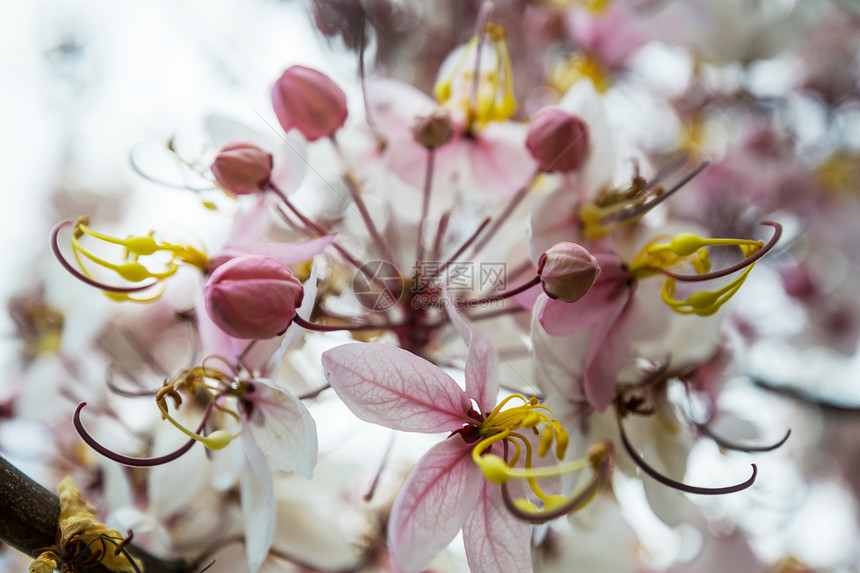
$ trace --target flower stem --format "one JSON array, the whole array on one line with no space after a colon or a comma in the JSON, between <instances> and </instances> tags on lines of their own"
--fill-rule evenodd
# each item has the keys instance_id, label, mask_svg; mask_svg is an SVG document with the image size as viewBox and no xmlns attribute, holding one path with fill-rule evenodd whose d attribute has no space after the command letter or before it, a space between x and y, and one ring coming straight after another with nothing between
<instances>
[{"instance_id":1,"label":"flower stem","mask_svg":"<svg viewBox=\"0 0 860 573\"><path fill-rule=\"evenodd\" d=\"M500 229L519 205L533 186L535 181L539 175L539 171L536 171L527 184L518 190L508 203L502 213L497 217L492 226L481 238L476 244L473 251L473 255L477 255L489 242L492 238Z\"/></svg>"},{"instance_id":2,"label":"flower stem","mask_svg":"<svg viewBox=\"0 0 860 573\"><path fill-rule=\"evenodd\" d=\"M536 276L529 281L511 289L498 294L478 299L472 299L464 301L457 301L456 306L473 307L487 304L511 297L521 293L542 282L539 276Z\"/></svg>"},{"instance_id":3,"label":"flower stem","mask_svg":"<svg viewBox=\"0 0 860 573\"><path fill-rule=\"evenodd\" d=\"M375 246L384 260L394 265L395 260L388 246L379 233L361 196L361 192L359 188L356 180L349 168L345 155L334 134L332 134L329 139L334 147L343 168L343 173L342 177L345 183Z\"/></svg>"},{"instance_id":4,"label":"flower stem","mask_svg":"<svg viewBox=\"0 0 860 573\"><path fill-rule=\"evenodd\" d=\"M417 252L416 261L419 265L424 259L425 254L424 241L424 229L429 210L430 198L434 168L434 162L435 154L434 149L427 149L427 161L424 184L422 208L418 231Z\"/></svg>"}]
</instances>

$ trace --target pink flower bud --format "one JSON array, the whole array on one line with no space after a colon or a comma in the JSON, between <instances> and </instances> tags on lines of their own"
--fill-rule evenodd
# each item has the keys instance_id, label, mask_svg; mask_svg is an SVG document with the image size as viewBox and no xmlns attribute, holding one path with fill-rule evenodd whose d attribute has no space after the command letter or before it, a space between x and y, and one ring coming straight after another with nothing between
<instances>
[{"instance_id":1,"label":"pink flower bud","mask_svg":"<svg viewBox=\"0 0 860 573\"><path fill-rule=\"evenodd\" d=\"M333 135L345 122L348 114L345 94L329 77L313 69L301 66L292 66L286 70L273 87L272 92L273 107L278 120L286 132L296 127L308 141L312 141Z\"/></svg>"},{"instance_id":2,"label":"pink flower bud","mask_svg":"<svg viewBox=\"0 0 860 573\"><path fill-rule=\"evenodd\" d=\"M582 119L555 108L547 108L540 111L532 120L526 140L526 145L532 155L538 162L540 169L545 172L564 172L576 170L584 163L589 153L589 134L588 127Z\"/></svg>"},{"instance_id":3,"label":"pink flower bud","mask_svg":"<svg viewBox=\"0 0 860 573\"><path fill-rule=\"evenodd\" d=\"M278 336L288 328L303 297L303 287L287 267L276 259L255 255L248 255L231 259L217 268L203 287L207 312L215 324L228 335L240 339L269 339Z\"/></svg>"},{"instance_id":4,"label":"pink flower bud","mask_svg":"<svg viewBox=\"0 0 860 573\"><path fill-rule=\"evenodd\" d=\"M219 186L225 191L233 195L253 194L264 190L265 185L270 177L273 165L273 159L271 155L252 143L235 141L227 144L220 150L211 166L212 172Z\"/></svg>"},{"instance_id":5,"label":"pink flower bud","mask_svg":"<svg viewBox=\"0 0 860 573\"><path fill-rule=\"evenodd\" d=\"M600 267L596 258L583 247L574 243L562 242L555 245L543 253L538 263L538 274L541 279L544 291L550 298L570 303L575 302L587 294L600 273Z\"/></svg>"}]
</instances>

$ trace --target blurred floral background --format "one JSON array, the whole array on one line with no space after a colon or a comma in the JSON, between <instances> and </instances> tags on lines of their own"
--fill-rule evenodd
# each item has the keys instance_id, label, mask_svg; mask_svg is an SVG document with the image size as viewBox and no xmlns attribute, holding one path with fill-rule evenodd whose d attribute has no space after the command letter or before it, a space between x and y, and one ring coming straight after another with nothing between
<instances>
[{"instance_id":1,"label":"blurred floral background","mask_svg":"<svg viewBox=\"0 0 860 573\"><path fill-rule=\"evenodd\" d=\"M315 422L318 452L312 479L274 469L275 530L262 565L246 558L249 514L239 501L249 481L226 458L236 452L211 453L198 445L179 461L149 469L125 467L94 452L78 438L71 421L77 404L86 400L85 424L109 449L136 457L159 455L180 447L187 438L159 419L151 401L116 392L156 388L203 353L201 274L182 267L152 304L118 303L68 274L52 253L48 235L58 222L87 215L93 229L118 237L158 230L175 241L219 254L257 200L219 190L207 167L230 139L249 139L274 154L277 179L295 203L364 262L379 258L357 211L346 207L350 177L359 182L372 216L407 273L415 246L408 238L449 223L444 252L452 252L486 216L505 224L479 260L507 262L509 288L533 275L541 253L558 240L581 240L594 253L602 252L583 215L567 237L556 233L588 194L600 209L617 200L640 213L610 224L607 214L592 232L613 234L613 248L631 262L640 246L626 253L643 228L768 242L773 231L761 221L778 221L783 234L717 316L668 333L642 317L618 380L669 365L654 408L673 412L657 427L652 416L631 421L627 430L643 454L680 482L713 486L743 482L755 462L758 480L747 491L717 496L684 495L649 478L624 456L614 420L586 388L579 400L591 413L576 412L568 389L553 407L580 455L606 435L615 442L616 470L587 507L529 529L530 560L535 571L846 572L859 570L860 425L860 294L860 6L853 0L474 0L236 0L120 2L38 0L6 6L0 24L0 117L5 128L0 163L4 178L2 362L6 373L0 386L0 454L51 491L68 474L110 528L134 530L134 542L158 555L184 558L200 571L216 558L210 571L395 571L386 530L400 486L425 452L446 436L403 434L357 419L329 387L319 356L348 341L386 341L422 355L461 381L467 355L454 328L428 334L429 342L383 332L297 333L268 374L303 402ZM539 323L538 288L513 311L477 324L499 350L502 392L522 392L552 403L559 381L585 375L566 358L597 338L552 338ZM474 60L509 81L516 111L485 116L466 105L467 128L454 128L463 161L450 168L439 149L433 203L421 220L425 158L410 163L411 128L425 100L444 108L438 85L461 74L476 85ZM334 150L284 128L272 104L272 85L294 64L323 72L345 92L349 114ZM509 214L495 219L535 168L523 141L545 107L581 117L589 146L567 175L547 170ZM356 271L329 250L289 263L295 277L320 283L315 320L331 325L363 305L349 293ZM434 572L479 570L459 534L428 566ZM631 207L616 196L663 174L667 189L694 171L695 176L662 199L665 188ZM308 238L273 214L264 221L266 240L293 244ZM748 453L706 438L711 431L747 445L778 443L789 428L791 437L771 452ZM3 545L0 570L22 571L31 558ZM510 141L472 153L467 146L490 139L496 124L510 130ZM642 278L639 309L667 311L657 287L647 300ZM450 55L476 36L485 54ZM188 428L195 428L203 408L179 414ZM633 400L619 389L609 413ZM714 251L715 269L737 262ZM695 423L718 410L712 427ZM341 180L343 157L355 173Z\"/></svg>"}]
</instances>

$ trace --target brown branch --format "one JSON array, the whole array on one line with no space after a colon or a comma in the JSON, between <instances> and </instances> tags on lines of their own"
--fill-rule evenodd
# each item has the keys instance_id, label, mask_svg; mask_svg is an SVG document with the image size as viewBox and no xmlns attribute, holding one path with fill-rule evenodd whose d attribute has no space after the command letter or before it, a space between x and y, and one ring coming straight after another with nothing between
<instances>
[{"instance_id":1,"label":"brown branch","mask_svg":"<svg viewBox=\"0 0 860 573\"><path fill-rule=\"evenodd\" d=\"M38 484L0 456L0 541L30 556L37 549L54 545L57 531L60 512L59 500L57 496ZM191 567L182 560L162 560L131 544L126 550L141 562L145 573L192 573ZM105 572L109 571L106 567L99 565L91 568L92 572Z\"/></svg>"}]
</instances>

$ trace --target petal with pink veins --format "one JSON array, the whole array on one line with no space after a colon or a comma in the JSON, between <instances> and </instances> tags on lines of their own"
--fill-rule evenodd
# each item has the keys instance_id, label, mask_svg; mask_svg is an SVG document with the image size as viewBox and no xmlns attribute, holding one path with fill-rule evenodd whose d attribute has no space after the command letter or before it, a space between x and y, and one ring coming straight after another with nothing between
<instances>
[{"instance_id":1,"label":"petal with pink veins","mask_svg":"<svg viewBox=\"0 0 860 573\"><path fill-rule=\"evenodd\" d=\"M471 448L456 436L432 447L419 461L404 484L393 506L388 527L388 539L394 561L403 573L416 573L423 570L436 555L451 542L473 511L483 480L481 472L471 459Z\"/></svg>"},{"instance_id":2,"label":"petal with pink veins","mask_svg":"<svg viewBox=\"0 0 860 573\"><path fill-rule=\"evenodd\" d=\"M472 408L469 398L453 379L435 365L407 351L390 345L378 343L354 343L340 346L325 352L322 357L322 365L331 386L349 409L360 419L396 430L429 433L452 431L472 421L466 414Z\"/></svg>"},{"instance_id":3,"label":"petal with pink veins","mask_svg":"<svg viewBox=\"0 0 860 573\"><path fill-rule=\"evenodd\" d=\"M481 332L473 326L453 304L447 304L447 310L451 321L469 348L465 369L465 375L466 391L469 397L476 401L481 412L488 412L492 410L497 402L499 387L499 359L497 351Z\"/></svg>"},{"instance_id":4,"label":"petal with pink veins","mask_svg":"<svg viewBox=\"0 0 860 573\"><path fill-rule=\"evenodd\" d=\"M504 505L497 485L484 480L478 500L464 527L464 540L467 559L470 569L474 573L491 573L508 571L520 573L532 572L532 567L529 523L515 519Z\"/></svg>"}]
</instances>

